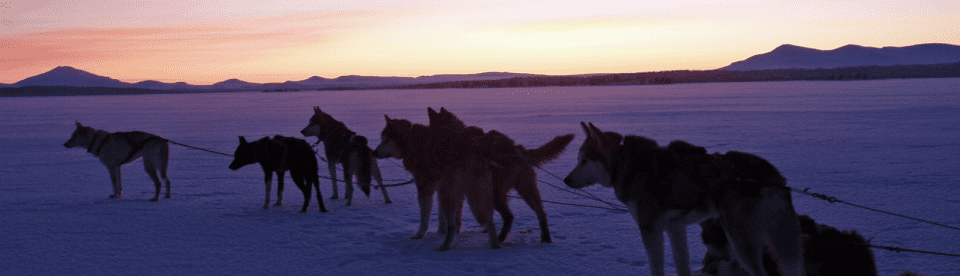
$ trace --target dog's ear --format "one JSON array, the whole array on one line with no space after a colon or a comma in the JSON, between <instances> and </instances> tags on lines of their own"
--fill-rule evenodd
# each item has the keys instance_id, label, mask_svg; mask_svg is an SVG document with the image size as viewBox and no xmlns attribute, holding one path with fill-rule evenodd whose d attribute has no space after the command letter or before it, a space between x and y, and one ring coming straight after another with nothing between
<instances>
[{"instance_id":1,"label":"dog's ear","mask_svg":"<svg viewBox=\"0 0 960 276\"><path fill-rule=\"evenodd\" d=\"M322 113L322 112L318 106L314 106L315 115L316 114Z\"/></svg>"},{"instance_id":2,"label":"dog's ear","mask_svg":"<svg viewBox=\"0 0 960 276\"><path fill-rule=\"evenodd\" d=\"M437 120L439 115L439 113L435 111L432 107L428 107L428 117L431 122L431 123Z\"/></svg>"},{"instance_id":3,"label":"dog's ear","mask_svg":"<svg viewBox=\"0 0 960 276\"><path fill-rule=\"evenodd\" d=\"M384 115L385 119L387 122L391 121L391 117L390 119L389 116L385 114Z\"/></svg>"},{"instance_id":4,"label":"dog's ear","mask_svg":"<svg viewBox=\"0 0 960 276\"><path fill-rule=\"evenodd\" d=\"M76 125L78 129L82 127L81 123L80 123L77 121L75 121Z\"/></svg>"},{"instance_id":5,"label":"dog's ear","mask_svg":"<svg viewBox=\"0 0 960 276\"><path fill-rule=\"evenodd\" d=\"M586 139L590 139L592 137L591 132L591 131L585 122L580 122L581 126L586 136Z\"/></svg>"},{"instance_id":6,"label":"dog's ear","mask_svg":"<svg viewBox=\"0 0 960 276\"><path fill-rule=\"evenodd\" d=\"M243 144L247 144L247 141L244 136L239 136L239 141L241 145Z\"/></svg>"},{"instance_id":7,"label":"dog's ear","mask_svg":"<svg viewBox=\"0 0 960 276\"><path fill-rule=\"evenodd\" d=\"M603 135L604 133L591 123L588 123L589 129L589 135L594 138L597 142L597 145L602 149L606 148L605 142L606 144L606 142Z\"/></svg>"}]
</instances>

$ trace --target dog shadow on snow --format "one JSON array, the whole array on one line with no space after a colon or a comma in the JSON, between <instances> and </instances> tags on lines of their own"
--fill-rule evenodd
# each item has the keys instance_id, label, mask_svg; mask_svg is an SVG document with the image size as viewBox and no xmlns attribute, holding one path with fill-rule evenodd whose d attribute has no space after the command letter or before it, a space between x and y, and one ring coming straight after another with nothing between
<instances>
[{"instance_id":1,"label":"dog shadow on snow","mask_svg":"<svg viewBox=\"0 0 960 276\"><path fill-rule=\"evenodd\" d=\"M382 245L393 249L402 254L417 253L422 253L425 257L434 256L441 258L448 259L450 256L434 250L443 243L445 233L431 232L427 233L422 239L409 239L409 232L401 231L397 231L380 237ZM461 238L456 239L452 245L451 250L456 251L481 251L488 250L489 246L487 238L488 234L483 232L480 226L471 227L469 226L464 226L464 230L457 235ZM548 244L540 243L539 233L536 229L528 230L514 231L509 239L501 244L505 249L514 248L536 248L552 246L552 244Z\"/></svg>"}]
</instances>

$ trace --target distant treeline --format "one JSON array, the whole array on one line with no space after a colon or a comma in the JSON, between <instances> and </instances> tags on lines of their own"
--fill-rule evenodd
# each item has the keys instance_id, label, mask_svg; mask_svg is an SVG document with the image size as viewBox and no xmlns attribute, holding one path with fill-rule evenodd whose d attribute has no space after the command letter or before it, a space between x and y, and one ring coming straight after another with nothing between
<instances>
[{"instance_id":1,"label":"distant treeline","mask_svg":"<svg viewBox=\"0 0 960 276\"><path fill-rule=\"evenodd\" d=\"M951 78L960 77L960 62L949 64L919 65L869 66L828 69L791 69L744 71L711 70L695 71L690 70L613 74L561 76L528 76L494 80L460 81L387 87L338 87L324 88L319 90L401 89L473 88L533 87L554 86L594 86L617 85L649 85L683 83L738 82L811 80L834 81L911 78ZM236 90L164 90L132 88L80 87L64 86L33 86L29 87L0 87L0 97L47 96L86 95L118 95L228 92ZM280 92L271 90L266 92Z\"/></svg>"},{"instance_id":2,"label":"distant treeline","mask_svg":"<svg viewBox=\"0 0 960 276\"><path fill-rule=\"evenodd\" d=\"M689 70L614 74L570 76L541 76L523 77L495 80L462 81L389 87L397 89L475 88L530 87L555 86L592 86L615 85L646 85L684 83L728 82L788 81L797 80L821 80L830 81L913 78L947 78L960 77L960 62L950 64L875 66L850 67L830 69L788 69L745 71L712 70L694 71Z\"/></svg>"}]
</instances>

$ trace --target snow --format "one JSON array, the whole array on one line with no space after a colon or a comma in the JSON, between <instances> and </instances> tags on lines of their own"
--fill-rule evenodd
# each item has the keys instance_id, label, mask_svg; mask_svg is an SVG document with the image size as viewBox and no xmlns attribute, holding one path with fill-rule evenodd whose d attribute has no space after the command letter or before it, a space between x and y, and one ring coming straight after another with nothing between
<instances>
[{"instance_id":1,"label":"snow","mask_svg":"<svg viewBox=\"0 0 960 276\"><path fill-rule=\"evenodd\" d=\"M578 136L562 156L543 168L562 177L575 165L576 150L583 138L578 122L592 122L602 129L647 136L663 144L679 138L715 151L741 150L763 156L779 168L793 187L806 188L855 203L960 227L960 171L960 79L828 82L731 83L652 86L298 92L3 98L0 113L0 171L0 270L4 275L69 274L89 275L172 274L499 274L503 275L646 274L650 273L637 226L626 212L550 204L545 205L555 243L539 244L539 228L534 213L520 199L511 201L517 224L501 250L486 249L486 238L468 211L464 215L464 229L449 252L435 252L443 237L436 234L436 215L432 215L431 232L422 240L407 239L417 230L418 214L414 186L389 188L394 204L385 204L377 191L344 207L345 200L325 200L330 213L318 213L315 203L306 214L298 213L302 198L294 185L288 183L283 206L262 210L262 172L254 165L231 172L228 157L171 145L172 198L148 203L154 190L139 161L124 167L124 199L107 199L111 191L107 170L84 150L63 148L76 121L107 131L147 131L184 144L232 153L240 134L252 139L275 134L298 137L316 104L376 145L385 114L426 124L426 107L446 107L470 124L501 131L528 147L540 146L554 136L573 132ZM960 232L793 194L797 211L839 229L854 229L881 245L960 254ZM875 250L880 275L897 275L906 268L931 275L951 275L960 269L957 258ZM545 200L603 206L543 184L539 186ZM699 226L687 229L694 270L706 251L699 240ZM391 162L380 161L385 179L407 179L411 176ZM616 203L612 191L596 185L584 190ZM538 170L539 179L563 186L560 181ZM331 196L329 182L320 179L325 198ZM670 250L666 250L668 274L674 273Z\"/></svg>"}]
</instances>

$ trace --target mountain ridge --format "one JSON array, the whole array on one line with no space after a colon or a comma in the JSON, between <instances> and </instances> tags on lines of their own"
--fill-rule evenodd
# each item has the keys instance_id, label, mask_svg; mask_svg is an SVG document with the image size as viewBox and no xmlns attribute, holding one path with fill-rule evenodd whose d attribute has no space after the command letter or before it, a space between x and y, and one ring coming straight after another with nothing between
<instances>
[{"instance_id":1,"label":"mountain ridge","mask_svg":"<svg viewBox=\"0 0 960 276\"><path fill-rule=\"evenodd\" d=\"M12 88L36 86L41 87L61 86L70 87L92 87L127 88L159 90L202 91L282 91L340 89L357 89L387 87L397 87L435 83L502 80L521 77L553 77L548 75L502 72L486 72L474 74L445 74L411 77L346 75L333 78L314 76L298 81L289 81L274 83L253 83L234 78L208 85L194 85L183 82L169 83L151 80L129 83L108 77L101 76L68 66L59 66L49 71L11 84L0 83L0 88ZM901 47L887 47L877 48L850 44L831 50L821 50L789 44L782 44L769 52L752 56L744 60L734 62L716 70L740 71L795 69L824 69L866 66L914 65L945 64L960 62L960 46L941 43L930 43ZM569 76L589 77L607 74L582 74Z\"/></svg>"},{"instance_id":2,"label":"mountain ridge","mask_svg":"<svg viewBox=\"0 0 960 276\"><path fill-rule=\"evenodd\" d=\"M894 47L890 46L879 48L850 44L831 50L822 50L798 46L790 44L784 44L767 53L755 55L743 60L734 62L727 66L719 68L718 70L747 71L754 70L795 69L830 69L834 68L881 65L915 65L944 64L960 62L960 46L940 43L930 43L901 47Z\"/></svg>"},{"instance_id":3,"label":"mountain ridge","mask_svg":"<svg viewBox=\"0 0 960 276\"><path fill-rule=\"evenodd\" d=\"M367 88L452 81L477 80L490 80L526 76L538 76L533 74L501 72L489 72L474 74L449 74L413 77L395 77L347 75L331 79L315 76L299 81L288 81L280 83L253 83L234 78L207 85L193 85L183 82L169 83L152 80L130 83L95 74L69 66L59 66L49 71L33 76L12 84L0 84L0 87L26 87L35 86L44 87L57 86L80 87L130 88L159 90L236 91L277 91L306 90L336 88Z\"/></svg>"}]
</instances>

